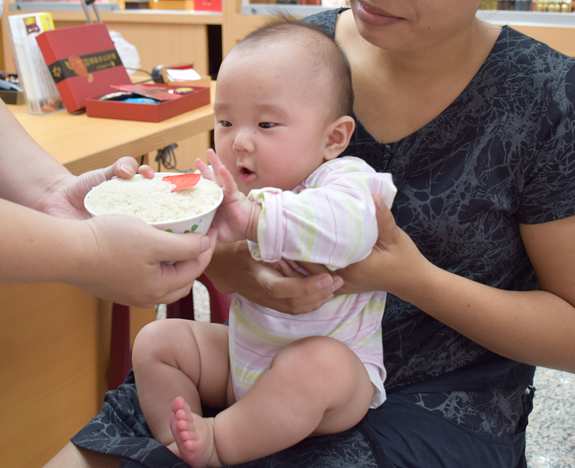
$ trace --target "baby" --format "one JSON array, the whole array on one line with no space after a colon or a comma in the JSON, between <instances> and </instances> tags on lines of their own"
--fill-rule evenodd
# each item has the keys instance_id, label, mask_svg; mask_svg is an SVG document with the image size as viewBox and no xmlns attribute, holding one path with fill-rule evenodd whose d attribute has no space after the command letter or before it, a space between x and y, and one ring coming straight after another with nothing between
<instances>
[{"instance_id":1,"label":"baby","mask_svg":"<svg viewBox=\"0 0 575 468\"><path fill-rule=\"evenodd\" d=\"M295 261L320 263L335 271L368 256L378 236L373 194L378 193L389 208L396 191L389 174L379 174L360 159L339 156L347 147L355 125L352 116L353 95L348 61L332 38L310 26L282 18L248 35L226 57L219 71L215 103L215 144L218 154L208 151L211 170L200 160L196 162L205 177L214 178L224 190L224 200L213 220L221 243L247 239L253 257L264 262L277 262L285 272L285 264L305 275ZM385 401L381 323L386 297L386 292L333 296L319 310L297 316L287 315L258 305L236 294L231 308L229 326L171 319L154 322L141 331L134 344L133 361L136 383L142 409L153 435L192 467L232 465L256 459L286 448L309 436L336 433L356 425L368 411ZM202 405L222 411L214 418L202 418Z\"/></svg>"}]
</instances>

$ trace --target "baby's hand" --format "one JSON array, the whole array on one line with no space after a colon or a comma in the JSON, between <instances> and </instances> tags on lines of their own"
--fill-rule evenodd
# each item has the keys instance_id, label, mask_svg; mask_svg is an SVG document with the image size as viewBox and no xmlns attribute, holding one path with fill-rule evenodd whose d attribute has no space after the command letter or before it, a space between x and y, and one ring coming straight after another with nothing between
<instances>
[{"instance_id":1,"label":"baby's hand","mask_svg":"<svg viewBox=\"0 0 575 468\"><path fill-rule=\"evenodd\" d=\"M226 243L247 239L257 241L257 224L262 205L250 200L238 190L237 185L231 174L221 162L215 152L210 149L207 153L208 160L211 164L211 169L200 159L196 159L196 166L205 178L217 182L224 192L224 199L217 211L211 226L217 228L219 232L218 241Z\"/></svg>"},{"instance_id":2,"label":"baby's hand","mask_svg":"<svg viewBox=\"0 0 575 468\"><path fill-rule=\"evenodd\" d=\"M202 159L198 158L195 160L196 167L200 172L203 178L206 179L210 180L214 182L216 181L212 170L211 167L206 164ZM213 150L209 150L207 151L211 151Z\"/></svg>"}]
</instances>

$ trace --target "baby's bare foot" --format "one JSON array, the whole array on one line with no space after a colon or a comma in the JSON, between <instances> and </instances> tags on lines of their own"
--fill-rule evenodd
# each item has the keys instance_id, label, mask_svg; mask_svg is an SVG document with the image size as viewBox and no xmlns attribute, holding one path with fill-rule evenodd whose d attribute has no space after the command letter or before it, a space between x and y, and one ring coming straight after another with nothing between
<instances>
[{"instance_id":1,"label":"baby's bare foot","mask_svg":"<svg viewBox=\"0 0 575 468\"><path fill-rule=\"evenodd\" d=\"M192 413L189 406L182 397L177 397L172 404L172 417L170 423L172 433L179 452L178 456L193 468L208 467L218 467L223 466L219 460L215 446L213 427L213 418L203 418L196 414Z\"/></svg>"}]
</instances>

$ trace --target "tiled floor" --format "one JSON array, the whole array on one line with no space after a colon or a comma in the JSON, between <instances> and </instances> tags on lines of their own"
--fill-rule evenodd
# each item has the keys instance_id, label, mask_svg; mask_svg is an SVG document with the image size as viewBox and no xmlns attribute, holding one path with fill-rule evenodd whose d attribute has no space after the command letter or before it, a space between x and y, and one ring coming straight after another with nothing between
<instances>
[{"instance_id":1,"label":"tiled floor","mask_svg":"<svg viewBox=\"0 0 575 468\"><path fill-rule=\"evenodd\" d=\"M529 468L575 468L575 375L543 368L538 368L535 377L535 384L536 390L534 407L527 430L527 456Z\"/></svg>"},{"instance_id":2,"label":"tiled floor","mask_svg":"<svg viewBox=\"0 0 575 468\"><path fill-rule=\"evenodd\" d=\"M575 375L543 368L538 368L535 378L535 385L536 389L534 409L532 413L527 431L527 459L529 468L575 468ZM197 320L209 321L208 307L209 301L206 288L197 281L194 286L194 301L196 305Z\"/></svg>"}]
</instances>

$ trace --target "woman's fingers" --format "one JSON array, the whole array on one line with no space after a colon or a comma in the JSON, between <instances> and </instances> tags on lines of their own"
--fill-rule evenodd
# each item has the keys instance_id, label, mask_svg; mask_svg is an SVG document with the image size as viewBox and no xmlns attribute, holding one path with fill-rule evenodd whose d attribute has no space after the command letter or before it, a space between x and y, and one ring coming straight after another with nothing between
<instances>
[{"instance_id":1,"label":"woman's fingers","mask_svg":"<svg viewBox=\"0 0 575 468\"><path fill-rule=\"evenodd\" d=\"M323 265L314 263L304 262L296 262L299 266L305 270L308 274L313 275L318 275L324 273L332 274L334 272L331 272L328 268Z\"/></svg>"},{"instance_id":2,"label":"woman's fingers","mask_svg":"<svg viewBox=\"0 0 575 468\"><path fill-rule=\"evenodd\" d=\"M139 164L137 162L133 157L126 156L117 160L114 164L103 169L105 180L108 180L115 176L120 177L126 179L133 177L137 172Z\"/></svg>"},{"instance_id":3,"label":"woman's fingers","mask_svg":"<svg viewBox=\"0 0 575 468\"><path fill-rule=\"evenodd\" d=\"M155 173L154 171L150 166L146 165L142 165L138 167L137 173L149 179L153 178Z\"/></svg>"},{"instance_id":4,"label":"woman's fingers","mask_svg":"<svg viewBox=\"0 0 575 468\"><path fill-rule=\"evenodd\" d=\"M271 265L275 268L275 269L285 277L303 278L304 275L295 270L285 259L281 259Z\"/></svg>"},{"instance_id":5,"label":"woman's fingers","mask_svg":"<svg viewBox=\"0 0 575 468\"><path fill-rule=\"evenodd\" d=\"M334 291L343 285L343 281L339 276L333 277L328 274L324 274L298 278L294 277L284 277L277 271L267 267L261 269L256 276L256 279L260 285L269 295L271 304L267 306L284 313L295 315L306 313L316 310L328 300L332 298Z\"/></svg>"}]
</instances>

